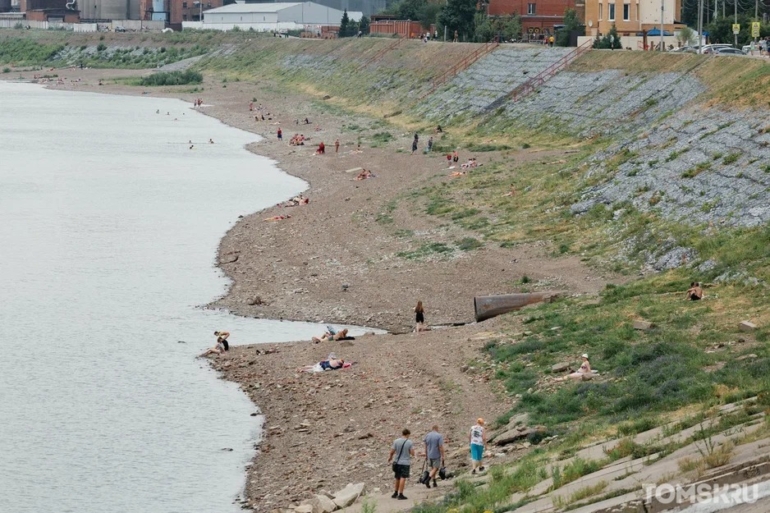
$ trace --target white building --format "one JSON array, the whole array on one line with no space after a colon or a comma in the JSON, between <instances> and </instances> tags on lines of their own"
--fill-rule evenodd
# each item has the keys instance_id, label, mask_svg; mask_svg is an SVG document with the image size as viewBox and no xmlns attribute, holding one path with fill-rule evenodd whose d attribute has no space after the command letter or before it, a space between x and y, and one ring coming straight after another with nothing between
<instances>
[{"instance_id":1,"label":"white building","mask_svg":"<svg viewBox=\"0 0 770 513\"><path fill-rule=\"evenodd\" d=\"M339 26L344 12L312 2L298 2L296 3L236 3L217 8L204 11L202 23L194 22L183 22L183 29L198 29L231 30L237 27L242 30L269 31L300 30L320 30L320 26ZM347 12L351 21L359 21L363 15L359 12Z\"/></svg>"}]
</instances>

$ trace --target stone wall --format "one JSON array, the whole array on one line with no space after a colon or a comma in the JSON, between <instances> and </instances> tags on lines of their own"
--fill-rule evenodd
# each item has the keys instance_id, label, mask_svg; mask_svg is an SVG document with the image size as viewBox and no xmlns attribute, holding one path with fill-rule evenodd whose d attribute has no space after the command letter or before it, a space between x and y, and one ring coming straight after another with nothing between
<instances>
[{"instance_id":1,"label":"stone wall","mask_svg":"<svg viewBox=\"0 0 770 513\"><path fill-rule=\"evenodd\" d=\"M550 66L574 49L570 48L556 48L507 45L495 50L466 69L415 108L417 116L445 122L462 115L476 115L485 111L491 104L502 99L514 89Z\"/></svg>"},{"instance_id":2,"label":"stone wall","mask_svg":"<svg viewBox=\"0 0 770 513\"><path fill-rule=\"evenodd\" d=\"M504 115L511 118L522 128L531 128L552 126L561 131L565 131L585 137L597 135L631 136L636 129L652 124L664 115L684 106L705 90L693 76L679 73L647 74L629 74L619 70L609 70L600 72L582 73L564 71L556 75L535 92L516 102L507 102Z\"/></svg>"},{"instance_id":3,"label":"stone wall","mask_svg":"<svg viewBox=\"0 0 770 513\"><path fill-rule=\"evenodd\" d=\"M692 225L751 227L770 222L770 126L768 111L732 111L696 106L670 117L638 138L618 145L594 157L592 164L600 171L607 166L606 162L611 158L624 155L613 177L604 183L587 189L579 202L572 206L573 213L580 214L599 204L611 205L629 201L638 209L644 211L656 210L667 218Z\"/></svg>"}]
</instances>

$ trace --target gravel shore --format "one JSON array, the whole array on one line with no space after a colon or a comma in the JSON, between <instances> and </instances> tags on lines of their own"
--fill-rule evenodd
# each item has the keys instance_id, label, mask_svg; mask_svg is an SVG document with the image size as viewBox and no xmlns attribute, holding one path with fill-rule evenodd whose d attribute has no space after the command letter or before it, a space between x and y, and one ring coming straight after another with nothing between
<instances>
[{"instance_id":1,"label":"gravel shore","mask_svg":"<svg viewBox=\"0 0 770 513\"><path fill-rule=\"evenodd\" d=\"M321 100L278 90L274 84L231 82L226 87L209 77L200 93L184 93L185 88L153 89L114 84L111 79L145 73L134 70L60 70L65 82L52 88L95 91L111 94L147 94L191 100L200 96L207 106L200 110L232 126L260 134L265 138L247 149L275 159L282 169L309 182L309 205L289 208L277 206L258 213L247 212L222 238L217 263L234 282L228 294L210 305L247 316L366 325L404 334L412 330L414 303L424 301L427 321L434 326L473 322L473 296L515 291L511 285L525 275L539 288L561 289L576 294L595 294L609 281L573 256L554 258L548 242L506 248L489 245L448 258L412 259L397 255L425 242L476 236L440 218L428 216L414 206L420 196L411 193L425 185L450 179L444 155L409 154L413 134L386 127L395 138L381 147L357 149L358 137L351 126L370 126L374 120L324 108ZM275 344L237 347L212 362L226 379L238 382L265 415L264 437L248 477L244 505L261 512L283 507L321 491L334 492L350 482L366 482L369 489L391 487L391 476L386 461L390 443L406 425L418 440L437 422L447 436L453 469L466 464L466 431L479 415L492 420L513 405L490 378L494 370L478 363L484 342L496 336L497 319L478 325L439 329L423 334L367 336L344 342ZM350 369L319 374L296 373L296 368L322 360L333 350L339 357L358 362ZM256 122L248 104L254 99L255 110L260 104L273 120ZM516 161L539 158L545 154L525 150L504 157ZM357 182L350 170L363 167L374 172L377 177ZM287 141L296 132L311 137L305 146L288 146ZM501 155L488 153L475 155L482 164ZM292 218L268 223L264 218L289 213ZM313 155L320 141L326 144L326 155ZM285 139L278 142L275 132L280 125ZM421 150L430 134L421 134ZM333 142L339 138L341 146L337 154ZM307 117L311 125L296 124Z\"/></svg>"}]
</instances>

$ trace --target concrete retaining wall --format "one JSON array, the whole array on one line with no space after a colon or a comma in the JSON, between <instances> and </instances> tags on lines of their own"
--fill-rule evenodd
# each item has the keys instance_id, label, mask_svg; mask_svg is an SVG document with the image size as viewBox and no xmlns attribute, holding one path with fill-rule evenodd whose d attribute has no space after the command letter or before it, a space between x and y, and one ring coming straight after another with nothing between
<instances>
[{"instance_id":1,"label":"concrete retaining wall","mask_svg":"<svg viewBox=\"0 0 770 513\"><path fill-rule=\"evenodd\" d=\"M422 117L444 122L461 115L475 115L484 111L490 104L502 98L529 78L533 77L553 64L574 49L570 48L550 48L543 46L510 46L506 45L497 49L481 59L459 74L436 93L432 95L416 108L417 113Z\"/></svg>"}]
</instances>

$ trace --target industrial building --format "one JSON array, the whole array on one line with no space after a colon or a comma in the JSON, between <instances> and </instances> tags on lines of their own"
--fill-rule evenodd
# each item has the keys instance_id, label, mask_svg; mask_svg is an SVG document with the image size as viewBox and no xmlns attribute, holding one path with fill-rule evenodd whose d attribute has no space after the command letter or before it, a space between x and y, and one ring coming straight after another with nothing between
<instances>
[{"instance_id":1,"label":"industrial building","mask_svg":"<svg viewBox=\"0 0 770 513\"><path fill-rule=\"evenodd\" d=\"M197 28L220 30L231 30L237 27L242 30L269 31L300 30L315 31L320 32L322 26L339 26L344 12L313 2L299 2L295 3L236 3L209 10L203 12L203 23L183 23L184 29ZM351 21L359 21L364 13L347 11Z\"/></svg>"},{"instance_id":2,"label":"industrial building","mask_svg":"<svg viewBox=\"0 0 770 513\"><path fill-rule=\"evenodd\" d=\"M370 17L374 14L384 11L388 6L388 0L316 0L316 3L342 11L346 10L349 12L362 12L365 16ZM272 3L272 0L245 0L245 3Z\"/></svg>"}]
</instances>

